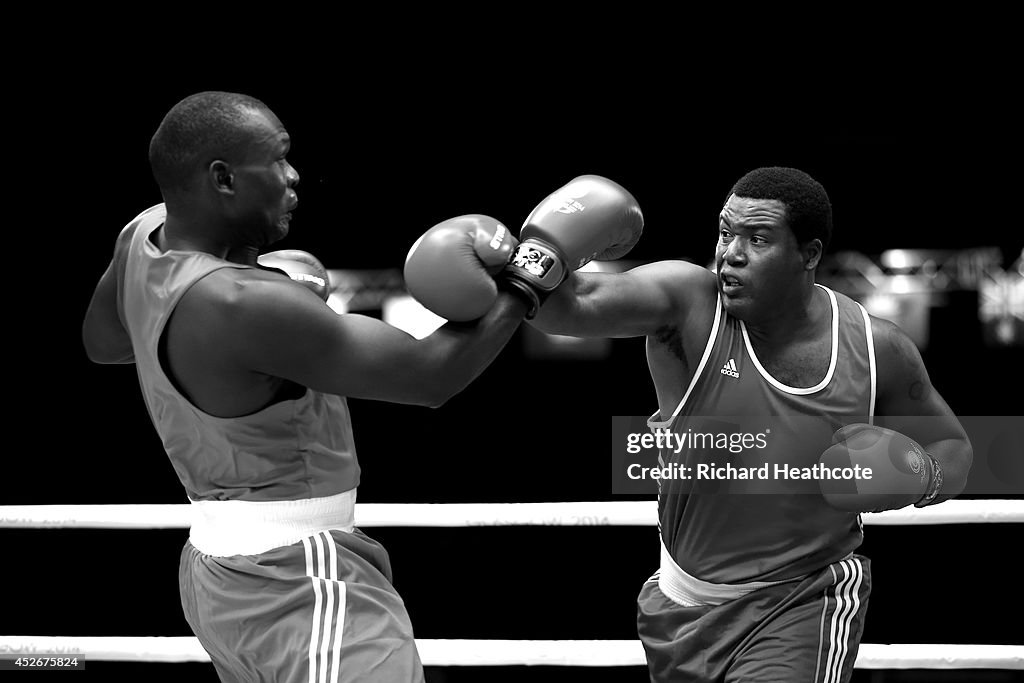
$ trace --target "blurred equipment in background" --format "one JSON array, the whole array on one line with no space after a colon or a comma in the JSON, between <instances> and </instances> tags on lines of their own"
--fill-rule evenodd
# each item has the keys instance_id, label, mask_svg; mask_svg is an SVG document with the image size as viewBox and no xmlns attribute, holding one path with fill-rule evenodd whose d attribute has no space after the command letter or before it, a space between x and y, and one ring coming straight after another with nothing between
<instances>
[{"instance_id":1,"label":"blurred equipment in background","mask_svg":"<svg viewBox=\"0 0 1024 683\"><path fill-rule=\"evenodd\" d=\"M992 247L957 251L914 249L896 249L883 252L877 262L858 252L840 252L824 260L818 271L818 281L861 302L871 314L898 324L922 350L927 349L939 320L951 327L962 342L978 331L987 346L1024 346L1024 278L1020 259L1008 271L1002 268L1003 257L1000 249Z\"/></svg>"},{"instance_id":2,"label":"blurred equipment in background","mask_svg":"<svg viewBox=\"0 0 1024 683\"><path fill-rule=\"evenodd\" d=\"M990 346L1024 346L1024 248L1021 253L1007 271L993 270L986 272L979 284L980 314L986 344Z\"/></svg>"},{"instance_id":3,"label":"blurred equipment in background","mask_svg":"<svg viewBox=\"0 0 1024 683\"><path fill-rule=\"evenodd\" d=\"M328 270L332 289L327 302L337 313L358 312L363 313L375 311L380 319L385 301L393 297L406 295L401 269L395 269L353 270Z\"/></svg>"}]
</instances>

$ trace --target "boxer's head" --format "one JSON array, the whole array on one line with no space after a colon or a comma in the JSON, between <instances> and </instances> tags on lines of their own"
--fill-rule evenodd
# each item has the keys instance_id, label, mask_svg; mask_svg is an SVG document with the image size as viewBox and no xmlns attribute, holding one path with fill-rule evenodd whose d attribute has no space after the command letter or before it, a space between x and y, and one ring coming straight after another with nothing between
<instances>
[{"instance_id":1,"label":"boxer's head","mask_svg":"<svg viewBox=\"0 0 1024 683\"><path fill-rule=\"evenodd\" d=\"M281 239L287 232L290 212L297 202L293 187L298 183L298 174L285 159L291 141L281 122L263 102L249 96L223 92L202 92L185 98L169 111L151 140L149 153L152 170L170 212L202 210L230 227L226 238L233 242L265 244Z\"/></svg>"},{"instance_id":2,"label":"boxer's head","mask_svg":"<svg viewBox=\"0 0 1024 683\"><path fill-rule=\"evenodd\" d=\"M746 174L733 186L719 217L719 236L715 262L724 304L729 313L744 320L754 321L775 316L777 310L799 296L801 289L813 283L815 270L831 237L832 225L831 205L823 186L805 173L793 168L770 167L757 169Z\"/></svg>"}]
</instances>

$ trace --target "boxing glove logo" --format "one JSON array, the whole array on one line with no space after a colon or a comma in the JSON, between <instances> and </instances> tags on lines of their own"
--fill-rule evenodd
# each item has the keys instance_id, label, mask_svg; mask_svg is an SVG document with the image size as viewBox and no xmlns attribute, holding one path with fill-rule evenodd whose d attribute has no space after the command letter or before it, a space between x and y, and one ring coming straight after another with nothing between
<instances>
[{"instance_id":1,"label":"boxing glove logo","mask_svg":"<svg viewBox=\"0 0 1024 683\"><path fill-rule=\"evenodd\" d=\"M537 249L531 247L523 243L514 255L511 264L522 269L531 274L539 278L543 278L551 269L555 264L555 259L550 255Z\"/></svg>"},{"instance_id":2,"label":"boxing glove logo","mask_svg":"<svg viewBox=\"0 0 1024 683\"><path fill-rule=\"evenodd\" d=\"M557 196L556 200L558 204L553 211L569 215L584 211L586 207L582 203L577 200L587 194L587 190L582 188L575 193L566 192Z\"/></svg>"},{"instance_id":3,"label":"boxing glove logo","mask_svg":"<svg viewBox=\"0 0 1024 683\"><path fill-rule=\"evenodd\" d=\"M911 469L914 474L920 474L923 468L923 464L919 455L914 451L908 451L907 455L909 459Z\"/></svg>"},{"instance_id":4,"label":"boxing glove logo","mask_svg":"<svg viewBox=\"0 0 1024 683\"><path fill-rule=\"evenodd\" d=\"M497 224L495 233L488 246L492 249L497 250L502 246L505 240L506 230L505 226L499 223Z\"/></svg>"},{"instance_id":5,"label":"boxing glove logo","mask_svg":"<svg viewBox=\"0 0 1024 683\"><path fill-rule=\"evenodd\" d=\"M326 287L327 285L326 281L322 278L311 274L301 273L290 274L291 279L300 282L307 282L319 287Z\"/></svg>"},{"instance_id":6,"label":"boxing glove logo","mask_svg":"<svg viewBox=\"0 0 1024 683\"><path fill-rule=\"evenodd\" d=\"M554 209L558 212L565 214L573 214L585 210L585 206L581 203L571 198L569 198L562 201L558 208Z\"/></svg>"},{"instance_id":7,"label":"boxing glove logo","mask_svg":"<svg viewBox=\"0 0 1024 683\"><path fill-rule=\"evenodd\" d=\"M918 476L923 483L926 479L928 474L925 470L925 466L924 455L916 443L911 442L910 447L906 454L907 463L912 473Z\"/></svg>"}]
</instances>

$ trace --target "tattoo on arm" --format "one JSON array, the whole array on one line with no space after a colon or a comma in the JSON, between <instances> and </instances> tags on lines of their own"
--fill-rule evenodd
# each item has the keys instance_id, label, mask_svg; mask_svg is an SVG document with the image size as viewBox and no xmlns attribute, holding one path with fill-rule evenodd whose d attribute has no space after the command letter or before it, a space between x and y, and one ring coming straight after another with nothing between
<instances>
[{"instance_id":1,"label":"tattoo on arm","mask_svg":"<svg viewBox=\"0 0 1024 683\"><path fill-rule=\"evenodd\" d=\"M889 333L889 347L891 351L892 369L885 374L896 382L892 387L892 395L894 399L901 402L907 399L915 404L924 404L931 400L934 392L919 351L914 342L893 325ZM904 409L911 409L907 405Z\"/></svg>"},{"instance_id":2,"label":"tattoo on arm","mask_svg":"<svg viewBox=\"0 0 1024 683\"><path fill-rule=\"evenodd\" d=\"M921 401L926 399L929 392L928 386L920 380L916 380L909 385L908 396L915 401Z\"/></svg>"}]
</instances>

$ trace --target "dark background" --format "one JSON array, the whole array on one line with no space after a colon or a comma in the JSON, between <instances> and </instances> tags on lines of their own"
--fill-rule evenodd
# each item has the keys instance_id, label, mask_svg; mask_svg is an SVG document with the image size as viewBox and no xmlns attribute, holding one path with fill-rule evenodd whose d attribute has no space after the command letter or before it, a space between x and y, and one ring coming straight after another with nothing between
<instances>
[{"instance_id":1,"label":"dark background","mask_svg":"<svg viewBox=\"0 0 1024 683\"><path fill-rule=\"evenodd\" d=\"M962 107L939 91L869 99L856 87L811 101L767 95L743 82L684 97L685 83L630 81L610 66L543 76L502 72L486 79L408 64L402 73L347 69L340 77L252 78L216 73L199 77L168 71L140 80L118 71L88 72L69 61L53 79L36 79L10 137L19 151L19 186L11 235L23 257L14 273L23 295L13 296L9 430L16 436L7 457L0 504L73 503L183 503L185 498L145 412L133 368L91 365L82 349L78 330L93 287L109 260L116 234L136 213L160 200L146 159L148 140L169 106L198 89L227 89L259 96L276 112L292 136L300 204L282 248L306 248L331 268L398 268L418 234L449 216L485 212L514 227L550 192L581 173L603 174L630 188L645 212L645 233L629 259L684 258L705 263L713 253L717 212L734 180L759 165L794 165L811 173L828 188L836 217L832 251L855 250L874 256L887 249L999 247L1007 267L1024 245L1019 221L1019 135L998 108ZM521 332L479 380L439 410L350 400L363 475L360 503L613 501L606 468L610 415L648 415L656 406L641 339L614 340L610 356L597 361L544 361L525 358ZM659 561L655 528L371 529L392 555L396 581L420 638L626 639L635 637L635 596ZM2 582L9 597L0 610L0 634L190 636L177 597L177 559L187 531L4 530ZM863 643L1020 643L1007 625L1020 610L1019 595L999 588L1012 583L1010 548L1020 525L868 527L862 552L873 559L874 587ZM957 414L1023 415L1021 349L985 348L971 304L935 316L925 359L937 387ZM428 669L428 680L646 680L643 669ZM142 677L155 667L199 681L215 679L209 665L90 664L90 680ZM1009 672L857 672L858 681L1010 681Z\"/></svg>"}]
</instances>

